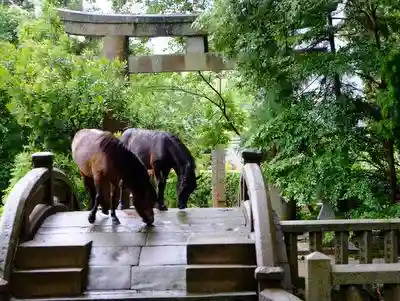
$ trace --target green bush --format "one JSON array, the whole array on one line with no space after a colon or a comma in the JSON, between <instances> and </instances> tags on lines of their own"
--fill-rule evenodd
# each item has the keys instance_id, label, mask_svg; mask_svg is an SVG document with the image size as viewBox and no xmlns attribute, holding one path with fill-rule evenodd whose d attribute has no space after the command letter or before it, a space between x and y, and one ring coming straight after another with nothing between
<instances>
[{"instance_id":1,"label":"green bush","mask_svg":"<svg viewBox=\"0 0 400 301\"><path fill-rule=\"evenodd\" d=\"M86 208L89 200L89 197L85 190L83 182L80 175L79 171L70 154L58 153L54 153L54 167L58 168L64 172L73 184L73 188L81 205L82 209ZM15 158L14 164L11 170L11 177L8 188L4 191L3 202L4 202L7 196L16 183L31 169L31 156L34 151L25 151L18 154Z\"/></svg>"},{"instance_id":2,"label":"green bush","mask_svg":"<svg viewBox=\"0 0 400 301\"><path fill-rule=\"evenodd\" d=\"M197 171L197 175L199 178L197 181L197 188L191 195L189 199L188 206L191 207L212 207L212 187L211 185L212 175L210 171L202 171ZM232 207L237 206L238 192L240 173L236 171L227 171L225 188L226 190L226 207ZM164 196L167 207L177 208L177 203L176 188L177 178L175 172L171 171L168 178Z\"/></svg>"}]
</instances>

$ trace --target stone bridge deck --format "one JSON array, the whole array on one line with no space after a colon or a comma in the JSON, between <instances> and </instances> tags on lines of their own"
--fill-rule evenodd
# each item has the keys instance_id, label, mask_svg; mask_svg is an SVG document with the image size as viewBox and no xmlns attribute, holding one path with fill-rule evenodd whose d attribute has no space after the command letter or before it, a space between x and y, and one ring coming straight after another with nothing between
<instances>
[{"instance_id":1,"label":"stone bridge deck","mask_svg":"<svg viewBox=\"0 0 400 301\"><path fill-rule=\"evenodd\" d=\"M165 296L165 292L169 291L172 297L176 295L184 295L186 291L185 270L187 261L186 254L186 245L189 240L206 238L220 242L227 241L246 241L249 231L244 225L243 212L238 208L191 208L183 211L172 208L164 212L155 211L155 227L146 228L134 210L116 211L121 223L118 227L111 224L111 219L98 211L95 224L91 225L87 222L88 211L58 213L47 218L36 234L32 243L49 244L74 242L92 240L92 246L87 291L86 295L90 297L106 291L113 291L112 295L118 294L151 293L153 297L159 293Z\"/></svg>"}]
</instances>

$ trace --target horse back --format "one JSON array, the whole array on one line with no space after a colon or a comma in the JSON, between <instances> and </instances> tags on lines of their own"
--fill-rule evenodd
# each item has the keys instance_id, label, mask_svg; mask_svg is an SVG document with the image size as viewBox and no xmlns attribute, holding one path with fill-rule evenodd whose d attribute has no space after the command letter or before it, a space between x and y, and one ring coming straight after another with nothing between
<instances>
[{"instance_id":1,"label":"horse back","mask_svg":"<svg viewBox=\"0 0 400 301\"><path fill-rule=\"evenodd\" d=\"M165 133L144 129L140 129L132 128L125 131L122 135L120 139L129 150L136 154L148 169L152 169L152 162L157 161L168 161L169 156L168 147L168 138Z\"/></svg>"},{"instance_id":2,"label":"horse back","mask_svg":"<svg viewBox=\"0 0 400 301\"><path fill-rule=\"evenodd\" d=\"M94 129L82 129L76 133L73 139L71 147L72 151L72 155L73 159L78 166L81 173L85 176L94 178L95 174L116 174L111 171L112 167L108 161L107 154L105 154L101 148L100 143L102 139L105 135L109 135L109 132L104 132L100 130ZM113 182L117 180L119 179L113 179Z\"/></svg>"}]
</instances>

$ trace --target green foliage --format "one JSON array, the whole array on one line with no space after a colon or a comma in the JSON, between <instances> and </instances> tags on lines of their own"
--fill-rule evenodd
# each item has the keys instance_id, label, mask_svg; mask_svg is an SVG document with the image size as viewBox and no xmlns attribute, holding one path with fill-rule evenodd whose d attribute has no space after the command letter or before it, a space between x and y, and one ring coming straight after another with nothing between
<instances>
[{"instance_id":1,"label":"green foliage","mask_svg":"<svg viewBox=\"0 0 400 301\"><path fill-rule=\"evenodd\" d=\"M13 59L7 62L7 69L13 72L13 76L4 79L8 94L12 96L12 100L9 104L9 109L17 119L19 124L30 130L30 141L33 145L59 152L69 149L72 136L79 128L97 128L101 127L104 110L121 111L125 104L123 100L126 99L123 87L125 83L121 80L115 80L121 71L121 65L116 61L110 62L105 59L94 59L90 52L85 52L80 56L72 54L68 38L63 32L59 30L57 20L51 19L49 23L44 20L34 20L25 24L21 29L21 35L24 41L24 47L9 50Z\"/></svg>"},{"instance_id":2,"label":"green foliage","mask_svg":"<svg viewBox=\"0 0 400 301\"><path fill-rule=\"evenodd\" d=\"M21 21L26 17L26 13L22 10L13 7L11 8L4 5L0 5L0 40L7 41L14 44L18 41L18 28Z\"/></svg>"},{"instance_id":3,"label":"green foliage","mask_svg":"<svg viewBox=\"0 0 400 301\"><path fill-rule=\"evenodd\" d=\"M79 171L76 165L71 158L70 154L58 153L54 153L54 167L59 169L63 171L68 177L72 183L74 191L80 201L82 207L86 208L89 203L89 197L85 190ZM39 150L32 147L24 151L15 156L15 160L12 168L11 169L11 177L8 188L4 191L3 202L7 197L10 192L14 186L25 174L31 170L32 166L31 159L31 155Z\"/></svg>"},{"instance_id":4,"label":"green foliage","mask_svg":"<svg viewBox=\"0 0 400 301\"><path fill-rule=\"evenodd\" d=\"M78 172L70 156L70 144L74 133L81 128L101 127L104 110L123 111L126 97L124 87L126 83L122 77L118 80L123 65L117 61L110 62L105 59L98 59L89 51L85 51L79 56L74 53L76 44L64 32L63 28L53 10L49 9L40 19L29 18L19 19L17 40L12 44L3 37L0 43L0 137L3 142L0 148L0 186L1 192L9 185L6 194L15 183L30 167L30 154L34 151L52 150L56 155L55 161L70 176L79 192L83 192L81 181L77 178ZM13 159L23 148L26 143L26 150ZM82 202L87 198L82 197Z\"/></svg>"},{"instance_id":5,"label":"green foliage","mask_svg":"<svg viewBox=\"0 0 400 301\"><path fill-rule=\"evenodd\" d=\"M22 150L22 146L24 141L23 136L24 132L22 127L19 126L7 107L10 101L10 96L6 93L5 88L1 83L0 85L0 141L2 141L0 145L0 200L2 195L2 191L8 186L8 180L10 176L10 171L14 157L18 152ZM15 43L17 40L18 26L24 16L21 11L15 8L10 8L0 5L0 40L4 40L11 43ZM6 77L10 74L0 65L0 77ZM5 47L4 51L8 51L8 47Z\"/></svg>"},{"instance_id":6,"label":"green foliage","mask_svg":"<svg viewBox=\"0 0 400 301\"><path fill-rule=\"evenodd\" d=\"M11 179L10 177L9 186L4 190L3 201L4 202L5 201L8 195L17 182L23 177L24 177L27 172L31 169L31 160L30 153L28 152L22 152L15 156L14 164L10 170Z\"/></svg>"},{"instance_id":7,"label":"green foliage","mask_svg":"<svg viewBox=\"0 0 400 301\"><path fill-rule=\"evenodd\" d=\"M80 203L81 208L88 208L90 203L90 199L89 195L86 191L77 165L74 162L70 153L64 154L66 153L56 153L54 159L54 166L62 171L67 175L73 186L73 189Z\"/></svg>"},{"instance_id":8,"label":"green foliage","mask_svg":"<svg viewBox=\"0 0 400 301\"><path fill-rule=\"evenodd\" d=\"M10 169L11 169L14 156L22 149L23 137L23 129L18 125L13 117L10 113L6 106L9 100L7 95L4 90L0 89L0 141L3 141L0 145L0 198L1 200L2 192L8 185L8 180L10 176Z\"/></svg>"},{"instance_id":9,"label":"green foliage","mask_svg":"<svg viewBox=\"0 0 400 301\"><path fill-rule=\"evenodd\" d=\"M212 175L210 171L201 170L196 172L196 175L200 177L197 181L197 188L191 195L188 202L189 207L212 207ZM238 207L238 191L239 185L240 173L235 171L227 171L226 176L225 188L226 198L226 207ZM177 203L176 188L177 178L175 172L171 171L167 180L167 184L165 190L165 202L167 206L175 208L177 207Z\"/></svg>"},{"instance_id":10,"label":"green foliage","mask_svg":"<svg viewBox=\"0 0 400 301\"><path fill-rule=\"evenodd\" d=\"M268 1L264 0L250 1L215 0L212 8L202 15L198 25L212 32L212 46L227 56L236 59L241 74L242 84L251 89L257 98L252 105L252 121L246 136L247 145L263 149L271 155L264 169L270 181L279 184L285 196L301 203L312 204L320 200L325 200L354 216L397 214L397 209L398 194L397 173L400 125L399 89L400 45L400 7L398 3L376 0L371 4L364 1L352 1L341 4L337 11L345 12L332 26L327 23L327 18L338 5L338 1ZM311 51L323 44L329 46L330 32L346 44L335 51L321 52ZM354 82L355 75L362 79L363 91ZM355 211L347 205L353 201L360 207ZM300 46L309 48L301 54L296 51Z\"/></svg>"}]
</instances>

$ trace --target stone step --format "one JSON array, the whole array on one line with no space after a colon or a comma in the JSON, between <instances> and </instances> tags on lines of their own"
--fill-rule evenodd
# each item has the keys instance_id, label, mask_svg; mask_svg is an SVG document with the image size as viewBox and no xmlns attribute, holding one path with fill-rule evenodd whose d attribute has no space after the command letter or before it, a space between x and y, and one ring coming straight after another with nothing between
<instances>
[{"instance_id":1,"label":"stone step","mask_svg":"<svg viewBox=\"0 0 400 301\"><path fill-rule=\"evenodd\" d=\"M29 241L19 245L17 249L15 260L15 267L19 269L40 269L63 268L85 268L88 264L90 255L92 242L90 241L74 242L59 242L61 243L52 242L46 243L38 241Z\"/></svg>"},{"instance_id":2,"label":"stone step","mask_svg":"<svg viewBox=\"0 0 400 301\"><path fill-rule=\"evenodd\" d=\"M253 241L245 237L215 237L211 238L204 238L200 239L192 238L188 241L187 248L187 265L200 264L228 264L251 265L256 265L256 260L255 245Z\"/></svg>"},{"instance_id":3,"label":"stone step","mask_svg":"<svg viewBox=\"0 0 400 301\"><path fill-rule=\"evenodd\" d=\"M85 288L86 274L86 269L82 268L66 268L62 269L45 269L23 270L13 270L11 278L11 292L13 296L22 298L41 297L50 297L73 296L82 294Z\"/></svg>"},{"instance_id":4,"label":"stone step","mask_svg":"<svg viewBox=\"0 0 400 301\"><path fill-rule=\"evenodd\" d=\"M257 296L256 292L219 293L213 294L190 294L184 291L170 291L148 292L136 292L132 290L124 290L122 291L105 291L87 292L80 296L76 297L52 298L35 298L34 301L101 301L105 300L110 301L129 301L127 300L144 301L148 300L155 301L181 301L185 300L190 301L257 301ZM27 300L31 301L31 299L10 298L12 299L9 301L22 301Z\"/></svg>"},{"instance_id":5,"label":"stone step","mask_svg":"<svg viewBox=\"0 0 400 301\"><path fill-rule=\"evenodd\" d=\"M257 283L254 277L254 271L256 267L255 265L188 265L186 268L186 288L188 293L196 293L200 294L211 293L235 292L246 291L256 291L257 287Z\"/></svg>"}]
</instances>

